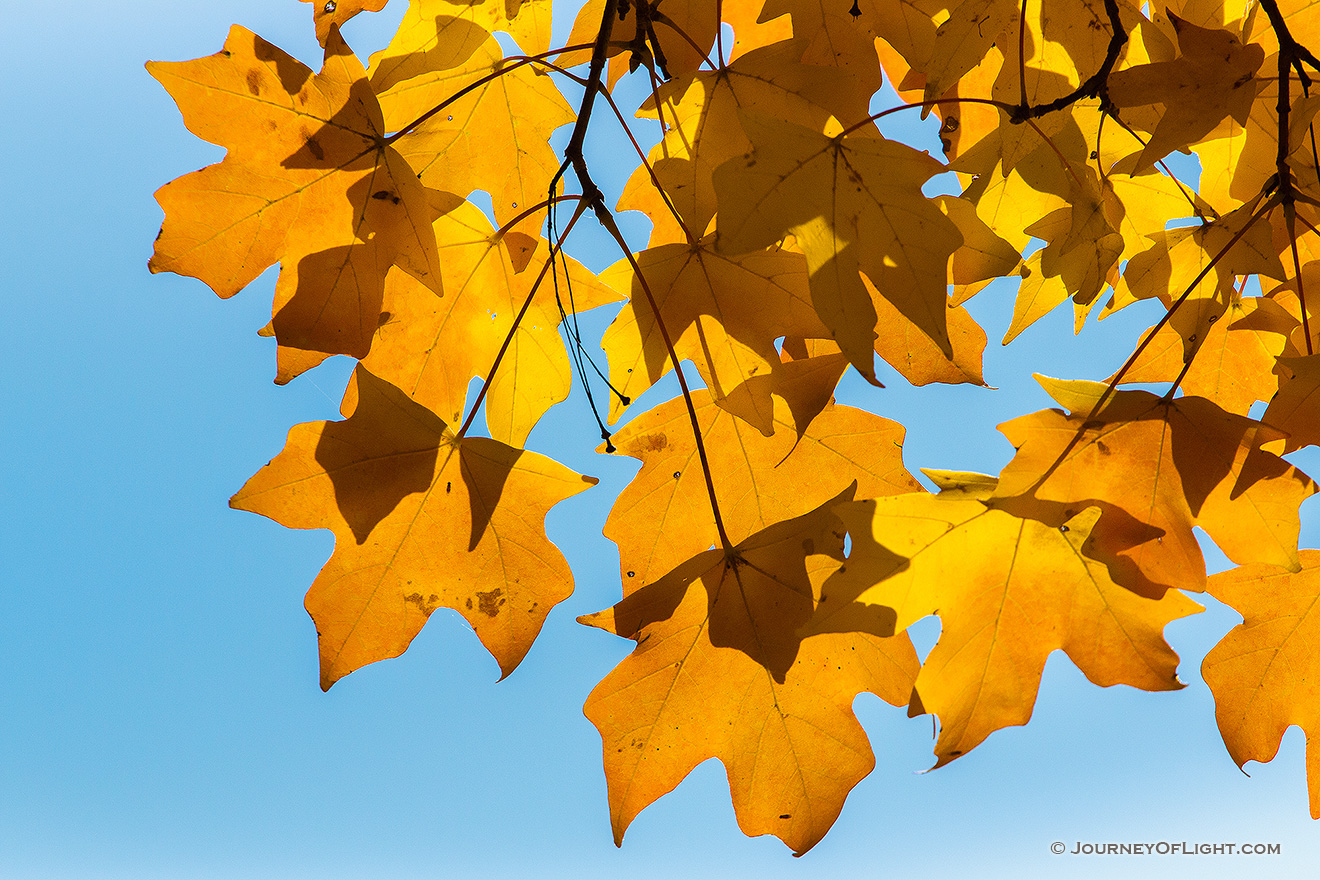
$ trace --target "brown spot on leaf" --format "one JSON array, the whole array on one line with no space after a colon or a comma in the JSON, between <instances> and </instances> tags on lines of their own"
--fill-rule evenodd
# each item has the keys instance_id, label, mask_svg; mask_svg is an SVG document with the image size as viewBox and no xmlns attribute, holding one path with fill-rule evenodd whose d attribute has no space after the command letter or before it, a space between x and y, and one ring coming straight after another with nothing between
<instances>
[{"instance_id":1,"label":"brown spot on leaf","mask_svg":"<svg viewBox=\"0 0 1320 880\"><path fill-rule=\"evenodd\" d=\"M262 79L260 71L256 69L250 69L245 76L246 84L251 94L255 96L260 95L260 88Z\"/></svg>"},{"instance_id":2,"label":"brown spot on leaf","mask_svg":"<svg viewBox=\"0 0 1320 880\"><path fill-rule=\"evenodd\" d=\"M417 592L405 595L404 600L406 603L414 605L425 615L429 616L435 609L438 603L439 597L433 594L428 598Z\"/></svg>"},{"instance_id":3,"label":"brown spot on leaf","mask_svg":"<svg viewBox=\"0 0 1320 880\"><path fill-rule=\"evenodd\" d=\"M478 610L487 616L494 617L499 613L499 608L507 601L502 597L503 591L499 588L486 592L477 591L477 595L478 600Z\"/></svg>"},{"instance_id":4,"label":"brown spot on leaf","mask_svg":"<svg viewBox=\"0 0 1320 880\"><path fill-rule=\"evenodd\" d=\"M629 454L647 452L655 452L667 448L668 444L667 435L663 433L645 434L628 445L630 450Z\"/></svg>"},{"instance_id":5,"label":"brown spot on leaf","mask_svg":"<svg viewBox=\"0 0 1320 880\"><path fill-rule=\"evenodd\" d=\"M306 145L309 152L318 160L323 160L325 157L325 153L323 148L319 144L314 137L310 137L307 141Z\"/></svg>"}]
</instances>

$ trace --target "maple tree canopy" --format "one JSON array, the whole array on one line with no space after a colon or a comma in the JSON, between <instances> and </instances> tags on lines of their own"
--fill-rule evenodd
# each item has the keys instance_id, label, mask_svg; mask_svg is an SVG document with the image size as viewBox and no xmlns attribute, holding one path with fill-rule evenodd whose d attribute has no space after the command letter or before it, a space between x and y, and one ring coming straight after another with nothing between
<instances>
[{"instance_id":1,"label":"maple tree canopy","mask_svg":"<svg viewBox=\"0 0 1320 880\"><path fill-rule=\"evenodd\" d=\"M636 815L710 756L724 762L738 823L748 835L775 834L800 855L822 838L876 758L850 706L861 691L936 720L935 766L944 765L1031 716L1046 658L1059 649L1094 683L1167 691L1183 686L1164 626L1201 609L1187 593L1208 592L1244 617L1203 662L1220 729L1234 761L1271 760L1289 724L1320 738L1320 550L1299 549L1299 506L1318 486L1283 456L1320 441L1320 278L1319 15L1308 0L587 0L564 43L552 39L553 0L409 0L395 38L364 65L339 28L388 0L310 0L323 60L319 73L237 24L209 58L148 64L195 134L226 149L225 159L160 188L164 221L149 268L193 276L230 298L278 262L270 324L279 384L338 354L358 359L337 421L293 426L284 448L230 502L294 528L330 528L336 548L306 596L318 632L323 688L366 664L401 654L437 607L456 610L509 675L573 585L569 566L544 531L548 510L597 482L524 447L537 421L578 383L595 412L603 453L641 460L603 527L620 551L621 601L580 621L634 642L633 652L590 693L584 712L600 731L616 843ZM1037 378L1058 405L999 426L1017 452L998 476L929 470L930 492L903 465L903 425L833 400L848 368L875 385L877 355L909 383L986 383L981 363L988 336L962 304L1016 291L1005 344L1067 302L1076 328L1145 300L1161 310L1113 376ZM617 263L597 276L567 255L576 223L597 221L618 245ZM597 187L585 146L620 125L614 158L635 170L617 193ZM884 137L876 122L896 112L938 123L942 156ZM613 304L619 309L597 347L579 331L578 313ZM905 630L930 614L940 618L939 642L920 659ZM1196 526L1239 567L1208 578ZM636 400L672 372L682 394L644 409ZM649 240L629 240L614 219L626 210L650 220ZM1311 814L1320 818L1320 746L1307 753ZM617 105L615 84L639 78L648 96L639 108ZM549 140L571 125L566 148Z\"/></svg>"}]
</instances>

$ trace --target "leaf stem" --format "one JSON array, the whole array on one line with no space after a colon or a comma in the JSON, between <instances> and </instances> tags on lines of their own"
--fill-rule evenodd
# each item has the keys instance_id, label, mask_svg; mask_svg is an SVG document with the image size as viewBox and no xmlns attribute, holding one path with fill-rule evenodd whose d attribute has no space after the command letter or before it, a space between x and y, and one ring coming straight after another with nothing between
<instances>
[{"instance_id":1,"label":"leaf stem","mask_svg":"<svg viewBox=\"0 0 1320 880\"><path fill-rule=\"evenodd\" d=\"M581 200L583 196L576 194L565 194L557 196L553 196L532 206L521 212L498 229L492 237L499 238L506 234L521 221L539 211L550 207L562 201Z\"/></svg>"},{"instance_id":2,"label":"leaf stem","mask_svg":"<svg viewBox=\"0 0 1320 880\"><path fill-rule=\"evenodd\" d=\"M1027 0L1022 0L1020 8L1018 42L1019 68L1020 105L1024 112L1029 105L1025 81L1025 44L1026 22L1026 10Z\"/></svg>"},{"instance_id":3,"label":"leaf stem","mask_svg":"<svg viewBox=\"0 0 1320 880\"><path fill-rule=\"evenodd\" d=\"M578 198L578 203L571 218L552 247L539 273L514 319L498 352L488 372L477 396L463 424L456 435L456 439L461 439L465 436L482 404L498 369L508 349L546 274L553 265L557 255L573 226L585 211L588 203L579 196L565 196L560 199Z\"/></svg>"},{"instance_id":4,"label":"leaf stem","mask_svg":"<svg viewBox=\"0 0 1320 880\"><path fill-rule=\"evenodd\" d=\"M1200 271L1181 294L1170 306L1166 313L1149 332L1119 370L1109 382L1105 392L1097 402L1087 420L1094 417L1159 331L1168 324L1174 314L1191 295L1201 281L1255 224L1278 204L1278 194L1274 193L1253 214L1247 223L1243 225Z\"/></svg>"},{"instance_id":5,"label":"leaf stem","mask_svg":"<svg viewBox=\"0 0 1320 880\"><path fill-rule=\"evenodd\" d=\"M582 188L583 199L579 207L590 205L598 221L616 242L630 263L649 303L679 384L688 414L711 505L714 522L726 555L733 555L734 547L726 532L715 491L711 468L691 394L681 363L650 287L602 195L592 179L584 156L583 147L596 92L602 80L608 45L616 14L615 0L607 0L593 50L588 77L590 84L585 91L574 128L564 152L564 160L551 183L551 193L568 168L572 168Z\"/></svg>"}]
</instances>

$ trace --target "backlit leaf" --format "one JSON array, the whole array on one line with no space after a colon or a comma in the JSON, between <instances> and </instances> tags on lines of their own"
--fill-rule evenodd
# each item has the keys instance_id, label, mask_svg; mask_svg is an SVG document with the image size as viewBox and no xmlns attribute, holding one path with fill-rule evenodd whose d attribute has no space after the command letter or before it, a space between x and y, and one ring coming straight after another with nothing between
<instances>
[{"instance_id":1,"label":"backlit leaf","mask_svg":"<svg viewBox=\"0 0 1320 880\"><path fill-rule=\"evenodd\" d=\"M508 676L526 654L551 608L572 593L572 580L566 562L544 534L544 516L553 505L596 484L547 458L485 438L456 438L444 422L359 366L345 396L343 421L300 424L291 430L284 450L233 497L230 506L262 514L292 528L329 528L335 533L336 551L309 590L305 604L318 629L323 689L363 665L401 654L436 608L449 607L462 614Z\"/></svg>"},{"instance_id":2,"label":"backlit leaf","mask_svg":"<svg viewBox=\"0 0 1320 880\"><path fill-rule=\"evenodd\" d=\"M811 615L821 578L842 556L842 529L827 508L761 530L738 544L730 558L717 549L700 553L661 579L627 596L615 607L579 620L636 641L638 646L591 692L584 711L601 732L615 843L642 809L677 785L698 763L715 756L724 763L740 828L748 835L774 834L800 854L814 846L834 822L850 789L874 767L874 757L850 706L858 693L867 690L896 705L905 703L919 664L907 636L823 635L802 639L795 629Z\"/></svg>"}]
</instances>

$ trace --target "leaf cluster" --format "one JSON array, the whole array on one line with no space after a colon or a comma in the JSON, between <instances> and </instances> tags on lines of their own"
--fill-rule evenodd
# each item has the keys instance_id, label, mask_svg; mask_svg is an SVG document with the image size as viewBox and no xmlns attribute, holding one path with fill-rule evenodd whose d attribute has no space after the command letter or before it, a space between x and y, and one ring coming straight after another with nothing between
<instances>
[{"instance_id":1,"label":"leaf cluster","mask_svg":"<svg viewBox=\"0 0 1320 880\"><path fill-rule=\"evenodd\" d=\"M1029 721L1046 657L1059 648L1096 684L1176 690L1178 658L1162 630L1201 607L1187 595L1208 591L1245 617L1204 661L1221 732L1235 761L1271 759L1288 724L1319 734L1320 556L1298 549L1299 506L1318 487L1282 456L1320 441L1320 354L1306 293L1320 282L1320 160L1314 127L1320 20L1303 0L855 0L587 0L564 46L551 44L551 0L411 0L395 37L363 67L338 30L350 18L387 0L315 0L312 13L325 56L319 73L237 25L216 56L148 65L197 135L228 150L223 161L169 183L156 195L166 214L150 268L195 276L226 298L280 263L270 322L281 384L339 354L359 360L337 421L294 426L283 449L230 502L294 528L331 528L337 548L306 596L319 636L323 688L364 665L401 654L437 607L458 611L509 675L573 580L543 524L550 507L596 483L525 447L534 424L569 393L575 372L597 409L603 451L642 461L604 525L619 549L622 601L581 621L637 643L588 698L584 711L601 732L616 842L636 815L710 756L724 762L740 827L805 852L824 835L875 758L850 705L861 691L937 720L936 767L968 753L996 730ZM1039 379L1058 405L1000 425L1017 453L998 476L930 470L931 493L903 467L903 426L832 399L846 369L875 384L877 355L912 384L981 384L986 334L962 305L991 285L1017 293L1005 345L1054 308L1072 308L1076 327L1148 299L1164 309L1108 381ZM636 171L610 201L593 180L583 145L601 126L624 132ZM596 276L563 252L572 229L587 212L618 242L620 261ZM943 158L881 135L877 120L898 112L938 119ZM577 326L579 312L620 303L598 366ZM926 615L939 615L941 639L921 661L905 630ZM631 402L673 371L683 393L644 412ZM1207 579L1197 526L1239 567ZM641 79L649 96L630 119L613 95L623 78ZM628 241L614 212L639 211L652 223L649 242ZM1199 180L1170 170L1175 151L1199 159ZM1320 762L1310 760L1311 811L1320 818ZM555 151L550 135L571 124L567 148ZM884 85L903 103L875 110Z\"/></svg>"}]
</instances>

